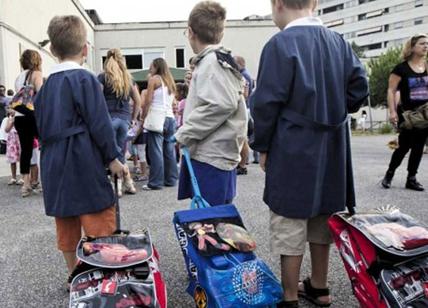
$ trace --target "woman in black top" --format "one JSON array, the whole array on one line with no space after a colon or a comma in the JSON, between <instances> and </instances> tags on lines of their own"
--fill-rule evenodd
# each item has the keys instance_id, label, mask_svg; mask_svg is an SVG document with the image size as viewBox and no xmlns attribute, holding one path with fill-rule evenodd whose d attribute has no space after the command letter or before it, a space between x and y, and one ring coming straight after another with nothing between
<instances>
[{"instance_id":1,"label":"woman in black top","mask_svg":"<svg viewBox=\"0 0 428 308\"><path fill-rule=\"evenodd\" d=\"M388 95L388 104L390 115L390 120L392 124L399 127L404 120L402 116L402 111L413 110L427 103L428 101L428 68L426 59L428 51L428 36L424 34L417 34L408 40L404 46L402 56L404 61L396 66L391 73L389 78ZM428 128L423 129L401 129L398 139L399 146L393 153L390 164L382 183L383 188L390 188L392 179L395 171L399 166L409 150L411 149L408 164L408 175L406 183L406 188L418 191L424 191L423 187L416 179L417 172L423 153L424 145L428 135ZM398 105L395 98L397 90L400 91L401 103Z\"/></svg>"}]
</instances>

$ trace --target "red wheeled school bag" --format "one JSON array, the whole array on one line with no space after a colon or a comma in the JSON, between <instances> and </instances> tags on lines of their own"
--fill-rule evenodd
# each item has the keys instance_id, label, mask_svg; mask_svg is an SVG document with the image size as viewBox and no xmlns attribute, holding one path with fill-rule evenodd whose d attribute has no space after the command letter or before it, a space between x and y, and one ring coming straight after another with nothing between
<instances>
[{"instance_id":1,"label":"red wheeled school bag","mask_svg":"<svg viewBox=\"0 0 428 308\"><path fill-rule=\"evenodd\" d=\"M411 217L402 213L398 209L389 207L355 214L343 213L334 214L329 220L329 227L344 264L352 286L353 292L361 307L368 308L381 308L392 307L396 308L413 307L428 307L428 230L418 222Z\"/></svg>"},{"instance_id":2,"label":"red wheeled school bag","mask_svg":"<svg viewBox=\"0 0 428 308\"><path fill-rule=\"evenodd\" d=\"M86 237L81 239L76 252L79 262L70 279L70 308L126 308L130 307L141 308L167 308L167 302L166 286L159 268L159 255L152 243L150 234L148 230L142 230L131 233L120 229L120 213L117 195L117 179L115 183L116 199L116 213L117 231L111 236L92 238Z\"/></svg>"}]
</instances>

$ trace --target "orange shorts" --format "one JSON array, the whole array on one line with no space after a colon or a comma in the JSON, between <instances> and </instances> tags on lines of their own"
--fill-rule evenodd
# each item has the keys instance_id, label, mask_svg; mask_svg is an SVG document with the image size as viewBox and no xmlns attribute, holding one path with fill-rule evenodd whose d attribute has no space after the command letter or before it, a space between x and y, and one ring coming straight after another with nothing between
<instances>
[{"instance_id":1,"label":"orange shorts","mask_svg":"<svg viewBox=\"0 0 428 308\"><path fill-rule=\"evenodd\" d=\"M94 237L107 236L112 234L116 228L115 207L113 206L99 212L78 216L62 218L55 217L56 227L58 249L64 252L74 252L78 243L82 236L82 230L83 228L84 235Z\"/></svg>"}]
</instances>

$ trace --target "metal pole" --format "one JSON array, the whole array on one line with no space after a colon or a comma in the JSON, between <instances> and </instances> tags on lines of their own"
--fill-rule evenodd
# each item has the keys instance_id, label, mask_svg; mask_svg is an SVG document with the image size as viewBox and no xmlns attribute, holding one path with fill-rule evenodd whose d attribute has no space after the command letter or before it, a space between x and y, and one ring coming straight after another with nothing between
<instances>
[{"instance_id":1,"label":"metal pole","mask_svg":"<svg viewBox=\"0 0 428 308\"><path fill-rule=\"evenodd\" d=\"M370 132L373 133L373 126L372 111L371 103L370 94L368 97L369 116L370 118Z\"/></svg>"}]
</instances>

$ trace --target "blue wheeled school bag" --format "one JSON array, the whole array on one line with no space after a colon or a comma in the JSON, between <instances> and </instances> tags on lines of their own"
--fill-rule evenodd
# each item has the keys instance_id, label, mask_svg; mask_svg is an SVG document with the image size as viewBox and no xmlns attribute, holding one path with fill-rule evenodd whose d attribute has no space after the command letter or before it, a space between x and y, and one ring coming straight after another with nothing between
<instances>
[{"instance_id":1,"label":"blue wheeled school bag","mask_svg":"<svg viewBox=\"0 0 428 308\"><path fill-rule=\"evenodd\" d=\"M173 222L178 240L183 253L189 277L188 293L193 297L198 308L257 307L274 307L277 302L281 301L283 292L280 283L267 265L254 254L255 242L249 235L235 206L231 204L212 207L205 201L201 195L195 175L192 167L189 153L187 149L183 147L183 156L186 161L191 179L194 196L191 203L191 209L175 212Z\"/></svg>"}]
</instances>

